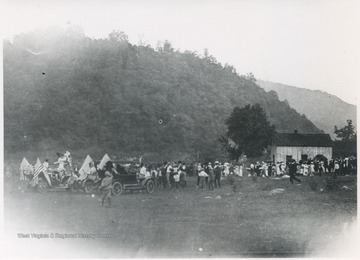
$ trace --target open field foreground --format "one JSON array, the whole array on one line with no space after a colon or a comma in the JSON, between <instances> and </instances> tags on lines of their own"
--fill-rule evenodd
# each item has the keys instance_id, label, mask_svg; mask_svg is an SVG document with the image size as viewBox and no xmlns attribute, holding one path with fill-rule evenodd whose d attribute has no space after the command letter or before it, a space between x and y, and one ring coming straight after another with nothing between
<instances>
[{"instance_id":1,"label":"open field foreground","mask_svg":"<svg viewBox=\"0 0 360 260\"><path fill-rule=\"evenodd\" d=\"M212 191L196 191L196 177L188 177L186 189L177 191L157 189L153 194L141 193L127 193L117 197L112 197L112 208L100 208L99 195L74 194L63 192L37 193L27 189L25 184L12 177L5 177L4 211L5 215L4 225L6 242L5 255L20 257L122 257L240 257L304 256L309 257L334 256L352 256L358 248L354 229L357 213L356 176L343 176L337 178L335 190L326 190L326 177L301 177L302 185L291 185L286 178L277 180L261 178L254 182L248 177L236 178L235 187L227 180L223 180L223 188ZM317 189L311 189L311 182L317 182ZM40 234L48 237L40 238Z\"/></svg>"}]
</instances>

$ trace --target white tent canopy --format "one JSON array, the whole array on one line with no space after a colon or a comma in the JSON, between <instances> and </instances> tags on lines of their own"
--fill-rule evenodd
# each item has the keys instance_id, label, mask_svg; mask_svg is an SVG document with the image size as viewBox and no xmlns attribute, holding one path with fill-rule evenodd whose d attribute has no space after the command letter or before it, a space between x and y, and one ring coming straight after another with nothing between
<instances>
[{"instance_id":1,"label":"white tent canopy","mask_svg":"<svg viewBox=\"0 0 360 260\"><path fill-rule=\"evenodd\" d=\"M102 159L99 165L98 164L98 169L103 169L105 165L108 161L111 161L110 157L106 154L105 154Z\"/></svg>"},{"instance_id":2,"label":"white tent canopy","mask_svg":"<svg viewBox=\"0 0 360 260\"><path fill-rule=\"evenodd\" d=\"M24 175L24 174L26 175L30 173L33 168L33 166L29 163L25 157L24 157L20 165L20 180L24 180L26 179Z\"/></svg>"},{"instance_id":3,"label":"white tent canopy","mask_svg":"<svg viewBox=\"0 0 360 260\"><path fill-rule=\"evenodd\" d=\"M80 173L79 179L81 180L85 179L87 175L90 171L90 166L89 164L94 161L93 160L88 154L87 156L84 161L84 162L79 170L79 175Z\"/></svg>"}]
</instances>

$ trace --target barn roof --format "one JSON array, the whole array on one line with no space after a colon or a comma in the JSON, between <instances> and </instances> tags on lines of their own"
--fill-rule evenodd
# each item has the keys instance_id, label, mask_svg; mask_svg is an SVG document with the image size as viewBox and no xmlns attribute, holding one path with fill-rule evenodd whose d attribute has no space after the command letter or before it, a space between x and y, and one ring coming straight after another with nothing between
<instances>
[{"instance_id":1,"label":"barn roof","mask_svg":"<svg viewBox=\"0 0 360 260\"><path fill-rule=\"evenodd\" d=\"M276 133L273 139L273 144L277 146L300 146L321 147L331 147L332 145L332 141L329 134L310 134L290 133Z\"/></svg>"}]
</instances>

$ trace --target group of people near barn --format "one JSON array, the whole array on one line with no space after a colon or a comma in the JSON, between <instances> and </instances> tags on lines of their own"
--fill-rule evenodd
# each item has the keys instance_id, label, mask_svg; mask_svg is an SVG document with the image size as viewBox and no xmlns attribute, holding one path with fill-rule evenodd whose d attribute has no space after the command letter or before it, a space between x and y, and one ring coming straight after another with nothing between
<instances>
[{"instance_id":1,"label":"group of people near barn","mask_svg":"<svg viewBox=\"0 0 360 260\"><path fill-rule=\"evenodd\" d=\"M244 165L233 165L229 163L220 163L219 161L204 163L190 164L186 164L180 161L178 162L164 162L163 165L149 165L141 164L139 172L139 178L149 176L155 178L155 184L164 188L177 189L186 188L186 178L188 175L197 176L197 188L204 190L207 186L211 191L215 188L221 188L221 179L226 176L232 175L243 176Z\"/></svg>"},{"instance_id":2,"label":"group of people near barn","mask_svg":"<svg viewBox=\"0 0 360 260\"><path fill-rule=\"evenodd\" d=\"M297 175L310 176L332 174L332 176L356 174L356 166L357 162L356 157L336 158L328 161L310 160L296 162L294 159L287 163L281 162L274 163L272 162L251 162L248 168L243 164L239 163L232 164L227 162L223 163L218 161L203 163L196 163L188 164L180 161L171 163L166 161L162 164L134 164L129 168L125 169L122 165L111 162L110 158L106 154L100 163L97 163L88 156L85 160L83 166L78 170L76 166L72 169L71 157L69 151L64 154L58 153L58 159L55 163L58 167L52 170L55 177L61 179L69 173L65 169L65 164L69 165L73 172L79 180L90 179L102 182L98 189L102 192L101 207L107 200L109 207L111 204L111 195L113 178L114 174L136 174L139 180L149 177L153 178L156 186L166 189L171 189L175 190L184 189L187 184L187 175L196 176L196 186L198 190L214 190L222 187L221 183L224 178L230 176L235 176L262 177L273 178L285 176L290 176L290 183L302 181L295 176ZM38 160L34 167L29 164L24 157L20 167L20 179L26 180L26 175L33 174L33 179L31 183L36 179L36 174L42 171L46 173L50 171L48 158L43 164ZM86 166L86 170L82 168Z\"/></svg>"},{"instance_id":3,"label":"group of people near barn","mask_svg":"<svg viewBox=\"0 0 360 260\"><path fill-rule=\"evenodd\" d=\"M341 158L332 159L328 161L326 160L301 160L298 162L296 162L296 173L305 176L321 175L325 175L328 173L334 173L337 175L342 175L355 174L357 162L356 157L352 156L351 157ZM293 160L287 163L281 162L274 163L272 162L261 162L251 163L249 170L251 175L255 175L259 177L281 177L289 173L289 167Z\"/></svg>"},{"instance_id":4,"label":"group of people near barn","mask_svg":"<svg viewBox=\"0 0 360 260\"><path fill-rule=\"evenodd\" d=\"M328 162L315 160L302 161L296 162L294 159L287 163L281 162L274 163L270 162L261 162L251 163L248 168L243 164L222 163L218 161L213 162L189 164L180 161L176 162L165 162L162 164L147 164L141 163L140 166L133 169L133 173L137 173L139 178L152 177L155 181L156 186L162 187L164 189L182 189L186 187L187 180L187 176L197 176L197 188L202 190L206 189L213 190L216 188L221 188L221 182L224 177L231 176L252 176L273 178L274 177L282 177L288 175L293 178L289 181L296 180L295 174L299 174L303 176L325 175L328 173L335 173L335 175L342 175L351 174L356 172L356 157L349 157L341 159L332 159ZM115 165L112 171L120 170Z\"/></svg>"},{"instance_id":5,"label":"group of people near barn","mask_svg":"<svg viewBox=\"0 0 360 260\"><path fill-rule=\"evenodd\" d=\"M282 162L272 163L274 162L251 162L248 168L243 163L222 163L218 161L203 163L185 163L180 161L176 162L165 162L162 164L137 164L132 168L125 171L123 167L115 164L111 166L111 173L121 174L123 173L138 174L139 178L152 177L155 181L155 185L167 189L182 189L186 187L187 180L187 176L197 176L197 187L202 190L206 188L210 190L217 188L221 188L221 182L224 177L229 176L252 176L273 178L274 177L281 177L287 175L291 175L290 168L293 168L294 175L299 174L303 176L324 175L328 173L335 173L336 177L338 175L356 174L356 157L351 157L331 159L330 161L324 160L305 160L297 162L291 161L286 163ZM99 172L98 165L90 159L89 168L86 172L87 178L98 178L102 179L106 176L98 176ZM62 154L58 154L58 161L54 163L58 165L57 171L61 174L64 170L65 158L69 158ZM78 171L75 165L74 173L81 179L81 175L86 171ZM48 160L44 160L43 167L46 172L49 167Z\"/></svg>"}]
</instances>

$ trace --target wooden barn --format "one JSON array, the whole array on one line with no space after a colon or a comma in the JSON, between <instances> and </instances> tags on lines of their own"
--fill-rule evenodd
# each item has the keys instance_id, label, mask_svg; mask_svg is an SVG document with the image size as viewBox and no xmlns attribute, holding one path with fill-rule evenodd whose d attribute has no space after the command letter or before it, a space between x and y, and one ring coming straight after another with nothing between
<instances>
[{"instance_id":1,"label":"wooden barn","mask_svg":"<svg viewBox=\"0 0 360 260\"><path fill-rule=\"evenodd\" d=\"M288 162L294 158L298 163L301 159L302 160L314 159L315 156L320 155L325 156L329 161L332 157L333 150L331 138L329 134L304 134L298 133L295 129L294 133L277 133L274 137L272 141L271 150L271 158L273 162Z\"/></svg>"}]
</instances>

